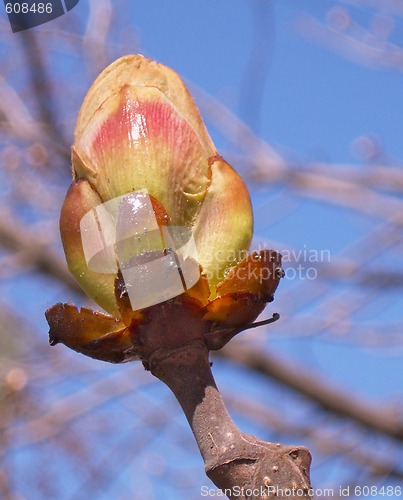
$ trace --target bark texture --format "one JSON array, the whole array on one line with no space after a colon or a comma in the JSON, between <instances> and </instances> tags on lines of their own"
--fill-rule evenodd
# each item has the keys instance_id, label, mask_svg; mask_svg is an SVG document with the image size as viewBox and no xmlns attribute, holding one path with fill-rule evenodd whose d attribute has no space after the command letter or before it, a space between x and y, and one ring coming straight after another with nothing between
<instances>
[{"instance_id":1,"label":"bark texture","mask_svg":"<svg viewBox=\"0 0 403 500\"><path fill-rule=\"evenodd\" d=\"M310 480L309 476L311 459L309 451L305 448L265 442L255 437L241 432L230 417L213 378L209 358L209 351L205 342L205 333L197 316L199 312L190 310L184 315L182 309L178 315L178 322L175 326L175 332L171 332L173 326L160 319L148 324L137 339L138 344L143 346L142 358L144 366L171 389L181 406L191 427L204 461L206 474L230 499L244 500L272 497L293 499L310 498ZM166 318L172 318L174 303L166 312ZM161 325L165 327L164 335L161 335Z\"/></svg>"}]
</instances>

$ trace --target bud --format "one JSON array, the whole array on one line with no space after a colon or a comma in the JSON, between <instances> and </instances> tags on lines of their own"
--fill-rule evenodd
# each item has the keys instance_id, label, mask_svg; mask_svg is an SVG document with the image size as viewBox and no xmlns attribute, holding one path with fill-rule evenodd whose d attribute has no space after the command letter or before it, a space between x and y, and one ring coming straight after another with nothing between
<instances>
[{"instance_id":1,"label":"bud","mask_svg":"<svg viewBox=\"0 0 403 500\"><path fill-rule=\"evenodd\" d=\"M246 186L234 169L217 154L193 100L181 79L173 70L138 55L122 57L104 70L90 88L79 113L72 152L73 180L61 210L60 230L68 267L84 291L110 314L96 313L84 308L79 311L72 305L58 303L46 312L50 328L51 344L61 342L78 351L95 358L115 362L131 360L142 356L136 340L137 333L169 310L200 323L198 330L202 332L208 345L215 331L240 330L256 318L272 298L280 278L281 256L272 250L247 255L253 229L251 202ZM221 346L220 342L212 342L210 346Z\"/></svg>"}]
</instances>

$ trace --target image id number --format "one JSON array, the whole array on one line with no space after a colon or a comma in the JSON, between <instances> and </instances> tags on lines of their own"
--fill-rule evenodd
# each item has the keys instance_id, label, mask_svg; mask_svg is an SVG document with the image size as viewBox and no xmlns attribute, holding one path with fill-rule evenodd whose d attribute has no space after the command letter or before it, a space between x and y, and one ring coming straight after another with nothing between
<instances>
[{"instance_id":1,"label":"image id number","mask_svg":"<svg viewBox=\"0 0 403 500\"><path fill-rule=\"evenodd\" d=\"M382 496L392 498L399 498L402 494L402 486L356 486L354 489L354 493L356 497L369 497Z\"/></svg>"},{"instance_id":2,"label":"image id number","mask_svg":"<svg viewBox=\"0 0 403 500\"><path fill-rule=\"evenodd\" d=\"M52 13L53 8L52 3L35 3L31 4L25 3L6 3L6 13L9 14L13 13L16 14L26 14L30 13L33 14L37 13L40 14L44 14L44 13L48 14Z\"/></svg>"}]
</instances>

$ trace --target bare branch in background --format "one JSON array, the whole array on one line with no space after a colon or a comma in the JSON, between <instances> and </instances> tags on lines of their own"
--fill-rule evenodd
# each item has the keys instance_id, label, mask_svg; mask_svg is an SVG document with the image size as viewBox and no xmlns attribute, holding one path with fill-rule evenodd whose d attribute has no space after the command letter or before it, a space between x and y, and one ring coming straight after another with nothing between
<instances>
[{"instance_id":1,"label":"bare branch in background","mask_svg":"<svg viewBox=\"0 0 403 500\"><path fill-rule=\"evenodd\" d=\"M80 288L72 276L69 272L65 263L58 255L52 253L48 248L49 242L38 240L33 231L17 222L9 213L3 212L0 218L0 244L11 251L18 252L26 251L25 257L25 261L36 267L40 272L53 277L68 285L71 289L77 293L82 293Z\"/></svg>"},{"instance_id":2,"label":"bare branch in background","mask_svg":"<svg viewBox=\"0 0 403 500\"><path fill-rule=\"evenodd\" d=\"M349 10L339 6L330 8L325 22L317 21L314 17L301 12L296 24L298 31L305 37L356 63L377 68L389 68L402 71L403 65L403 48L388 40L390 34L394 28L393 18L388 14L388 5L384 7L382 2L382 6L378 5L380 12L374 14L369 30L354 21ZM361 2L348 2L359 4ZM395 2L394 7L399 6Z\"/></svg>"},{"instance_id":3,"label":"bare branch in background","mask_svg":"<svg viewBox=\"0 0 403 500\"><path fill-rule=\"evenodd\" d=\"M57 113L58 107L55 102L54 86L45 61L45 52L39 48L36 35L29 30L23 32L22 44L28 62L27 66L33 94L36 98L39 110L39 119L45 127L44 134L51 137L57 146L55 149L65 153L67 161L70 157L69 150L69 144L64 136L64 132L61 128Z\"/></svg>"},{"instance_id":4,"label":"bare branch in background","mask_svg":"<svg viewBox=\"0 0 403 500\"><path fill-rule=\"evenodd\" d=\"M94 75L98 74L108 63L107 47L106 43L109 29L111 25L113 13L113 9L111 0L90 0L89 3L90 11L86 29L83 39L83 47L86 52L86 58L91 64L91 68Z\"/></svg>"},{"instance_id":5,"label":"bare branch in background","mask_svg":"<svg viewBox=\"0 0 403 500\"><path fill-rule=\"evenodd\" d=\"M358 395L350 395L344 390L335 388L329 383L324 383L320 375L301 366L294 361L283 362L276 356L243 346L242 349L229 344L224 349L224 355L230 359L268 376L316 402L324 409L351 419L355 422L371 429L388 435L399 440L403 440L403 421L393 408L382 407L380 410L375 404L364 401Z\"/></svg>"}]
</instances>

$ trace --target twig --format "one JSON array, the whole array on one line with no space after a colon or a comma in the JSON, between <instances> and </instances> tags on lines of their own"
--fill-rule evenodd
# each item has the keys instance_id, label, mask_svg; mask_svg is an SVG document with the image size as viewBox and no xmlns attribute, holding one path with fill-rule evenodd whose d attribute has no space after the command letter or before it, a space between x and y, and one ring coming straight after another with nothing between
<instances>
[{"instance_id":1,"label":"twig","mask_svg":"<svg viewBox=\"0 0 403 500\"><path fill-rule=\"evenodd\" d=\"M187 347L169 351L160 349L149 359L151 372L170 387L180 404L192 429L205 464L206 475L231 499L246 499L251 497L250 491L258 492L253 498L264 498L271 492L277 491L284 492L290 499L309 498L310 483L309 478L310 456L309 451L302 447L294 447L264 442L239 430L231 419L226 409L211 372L207 348L201 343L195 342Z\"/></svg>"},{"instance_id":2,"label":"twig","mask_svg":"<svg viewBox=\"0 0 403 500\"><path fill-rule=\"evenodd\" d=\"M216 385L210 368L207 332L211 330L209 323L203 320L204 312L190 301L185 308L182 300L171 300L155 307L152 315L148 315L147 320L140 325L134 325L134 329L130 334L135 341L137 352L145 368L170 388L180 404L192 430L204 461L206 474L230 499L245 500L251 497L246 492L251 490L260 491L253 497L257 499L267 497L267 492L273 487L288 492L288 497L292 499L309 498L310 482L309 476L310 462L310 455L307 449L302 447L294 447L264 442L255 437L242 433L230 418Z\"/></svg>"}]
</instances>

